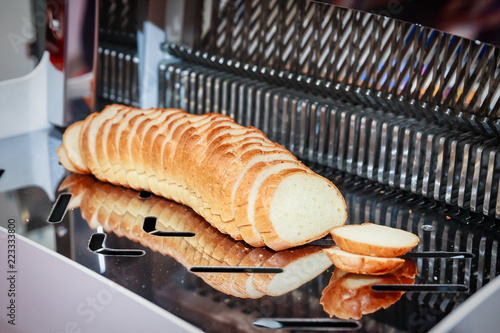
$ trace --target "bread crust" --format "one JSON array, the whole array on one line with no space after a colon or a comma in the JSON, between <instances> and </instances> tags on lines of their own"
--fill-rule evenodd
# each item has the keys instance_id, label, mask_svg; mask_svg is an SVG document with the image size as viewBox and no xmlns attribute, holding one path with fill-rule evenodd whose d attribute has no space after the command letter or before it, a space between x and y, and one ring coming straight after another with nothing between
<instances>
[{"instance_id":1,"label":"bread crust","mask_svg":"<svg viewBox=\"0 0 500 333\"><path fill-rule=\"evenodd\" d=\"M370 287L374 284L413 284L415 280L416 270L416 264L410 261L406 261L400 268L389 274L375 277L371 279L356 274L348 273L336 268L327 286L323 291L320 301L325 311L332 317L336 317L342 319L354 319L359 320L364 315L376 312L380 309L387 308L395 303L400 299L404 292L385 292L373 291ZM368 281L357 288L352 288L350 281L355 281L360 278Z\"/></svg>"},{"instance_id":2,"label":"bread crust","mask_svg":"<svg viewBox=\"0 0 500 333\"><path fill-rule=\"evenodd\" d=\"M359 228L360 225L346 225L338 227L332 229L330 233L336 245L346 252L363 255L390 258L401 256L405 254L419 243L419 238L414 234L406 232L414 236L414 241L406 246L399 247L388 244L382 246L374 245L365 243L342 237L336 233L336 228ZM361 226L376 225L372 223L363 223ZM396 229L402 231L404 230Z\"/></svg>"},{"instance_id":3,"label":"bread crust","mask_svg":"<svg viewBox=\"0 0 500 333\"><path fill-rule=\"evenodd\" d=\"M286 161L278 159L273 161L265 162L258 162L249 169L243 177L236 192L234 201L235 211L235 221L242 236L250 245L258 247L266 245L261 233L257 230L255 223L255 218L251 219L250 213L254 213L255 209L250 210L249 205L255 201L251 202L250 194L256 181L261 173L266 171L269 168L281 167L285 169L302 169L306 170L302 164L296 161Z\"/></svg>"},{"instance_id":4,"label":"bread crust","mask_svg":"<svg viewBox=\"0 0 500 333\"><path fill-rule=\"evenodd\" d=\"M217 114L191 115L177 109L160 110L156 109L143 110L117 105L107 106L101 113L94 113L67 134L73 142L78 142L78 149L85 167L98 179L138 190L146 190L187 205L221 231L238 240L245 238L247 242L257 246L267 245L265 238L260 236L258 228L247 221L238 224L235 217L237 207L250 207L235 193L241 181L243 182L242 190L248 191L259 172L251 172L245 176L254 163L273 161L279 159L296 162L298 167L310 172L293 155L280 145L273 143L260 131L251 127L246 128L238 125L228 117ZM60 161L69 169L75 172L84 172L84 168L76 168L77 163L68 158L65 147L59 149ZM281 249L301 244L282 244L277 247ZM261 200L271 200L269 196Z\"/></svg>"},{"instance_id":5,"label":"bread crust","mask_svg":"<svg viewBox=\"0 0 500 333\"><path fill-rule=\"evenodd\" d=\"M97 181L91 176L80 176L66 181L71 187L67 190L77 196L81 195L87 204L81 207L81 214L94 221L86 220L93 229L101 226L108 232L114 232L119 236L128 238L161 253L172 257L188 269L196 265L243 267L279 267L284 268L297 260L321 251L320 247L305 247L277 253L266 248L253 248L242 242L238 242L226 235L220 233L189 208L156 196L145 200L140 198L138 192ZM267 287L278 274L221 273L217 274L196 274L214 288L227 294L243 298L254 298L261 297L268 293L272 295L276 293ZM194 231L196 236L187 238L169 237L157 237L147 234L142 229L145 216L157 216L157 229L168 231ZM251 294L246 291L248 278L263 292L253 290ZM305 283L316 276L305 272L305 277L301 283Z\"/></svg>"},{"instance_id":6,"label":"bread crust","mask_svg":"<svg viewBox=\"0 0 500 333\"><path fill-rule=\"evenodd\" d=\"M79 142L80 138L80 134L84 126L85 122L83 121L79 121L70 125L66 130L63 135L63 139L62 140L63 144L60 148L64 149L66 151L64 153L69 163L77 173L86 174L90 173L90 171L85 164L82 158L82 156L79 150L80 148ZM58 156L59 154L59 148L58 150Z\"/></svg>"},{"instance_id":7,"label":"bread crust","mask_svg":"<svg viewBox=\"0 0 500 333\"><path fill-rule=\"evenodd\" d=\"M315 239L321 238L328 234L330 230L327 230L313 238L304 240L296 243L291 243L284 240L277 234L270 218L270 214L272 199L281 181L287 177L296 174L304 174L309 172L303 169L286 169L267 178L263 183L259 191L255 204L255 226L262 236L267 246L276 251L280 251L285 249L302 245L307 243Z\"/></svg>"},{"instance_id":8,"label":"bread crust","mask_svg":"<svg viewBox=\"0 0 500 333\"><path fill-rule=\"evenodd\" d=\"M337 246L327 249L323 249L323 250L337 268L350 273L360 274L381 275L388 274L401 266L406 260L399 258L385 258L369 256L359 255L346 252L340 249L341 248Z\"/></svg>"},{"instance_id":9,"label":"bread crust","mask_svg":"<svg viewBox=\"0 0 500 333\"><path fill-rule=\"evenodd\" d=\"M68 157L66 151L63 146L59 146L56 152L62 165L68 170L74 173L80 173L79 171L71 161Z\"/></svg>"},{"instance_id":10,"label":"bread crust","mask_svg":"<svg viewBox=\"0 0 500 333\"><path fill-rule=\"evenodd\" d=\"M313 246L308 246L277 252L263 263L262 267L283 268L285 271L287 266L300 259L314 255L322 251L321 247ZM267 295L278 296L283 293L277 293L269 288L269 285L276 276L276 274L260 273L262 274L255 274L252 281L253 286L258 290ZM311 280L314 276L310 276L310 279L301 281L302 283L306 283Z\"/></svg>"}]
</instances>

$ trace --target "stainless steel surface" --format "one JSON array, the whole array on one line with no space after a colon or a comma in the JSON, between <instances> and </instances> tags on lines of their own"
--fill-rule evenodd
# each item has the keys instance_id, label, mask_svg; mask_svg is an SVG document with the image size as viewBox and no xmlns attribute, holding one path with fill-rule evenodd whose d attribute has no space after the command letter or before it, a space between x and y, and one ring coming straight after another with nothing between
<instances>
[{"instance_id":1,"label":"stainless steel surface","mask_svg":"<svg viewBox=\"0 0 500 333\"><path fill-rule=\"evenodd\" d=\"M455 0L433 1L420 0L422 1L400 0L392 1L388 0L382 1L333 0L312 0L320 3L333 4L337 6L368 12L390 18L425 26L454 35L476 40L493 45L500 46L499 34L500 32L500 25L497 19L500 11L500 2L496 0L484 1L480 0L460 1Z\"/></svg>"},{"instance_id":2,"label":"stainless steel surface","mask_svg":"<svg viewBox=\"0 0 500 333\"><path fill-rule=\"evenodd\" d=\"M172 43L168 40L164 47L170 54L202 64L251 77L349 101L353 103L442 122L448 122L477 132L498 133L498 65L499 53L497 48L491 45L455 36L433 29L377 15L304 0L288 1L215 1L212 9L210 25L204 37L192 46Z\"/></svg>"},{"instance_id":3,"label":"stainless steel surface","mask_svg":"<svg viewBox=\"0 0 500 333\"><path fill-rule=\"evenodd\" d=\"M54 28L48 30L47 38L50 42L51 61L60 73L54 74L48 81L51 91L49 99L50 105L48 109L50 122L56 126L65 127L74 122L83 119L95 110L95 61L97 50L97 0L76 1L72 0L61 0L47 3L47 16L53 18L47 23Z\"/></svg>"},{"instance_id":4,"label":"stainless steel surface","mask_svg":"<svg viewBox=\"0 0 500 333\"><path fill-rule=\"evenodd\" d=\"M33 241L18 235L16 240L17 258L17 265L15 273L9 273L5 278L15 276L14 288L17 292L14 317L5 316L0 321L0 329L4 332L98 332L108 331L135 332L146 330L150 332L202 332L195 327L178 318L116 283ZM5 245L8 235L7 230L2 222L0 229L0 241ZM7 251L1 251L0 256L2 262L7 263ZM14 325L9 324L3 319L13 320ZM2 300L7 300L7 290ZM2 301L2 306L7 305Z\"/></svg>"},{"instance_id":5,"label":"stainless steel surface","mask_svg":"<svg viewBox=\"0 0 500 333\"><path fill-rule=\"evenodd\" d=\"M499 89L499 48L478 41L435 30L436 25L414 25L408 16L391 19L399 4L379 2L382 7L368 7L360 2L336 1L338 8L324 1L194 0L102 0L98 2L98 43L95 81L98 107L115 102L144 107L179 107L195 114L217 112L231 116L241 125L260 127L272 140L280 142L315 171L336 183L346 199L350 223L372 222L415 232L422 239L415 251L430 253L441 251L473 254L473 258L414 258L417 269L416 284L393 305L353 321L358 331L377 332L427 331L443 320L447 324L466 312L458 307L481 312L487 301L483 295L500 271L498 248L500 232ZM208 279L206 273L190 271L186 257L176 255L169 242L158 237L196 234L191 230L178 230L168 234L142 227L150 242L141 241L116 229L106 229L106 221L83 218L85 207L67 212L60 223L47 222L59 195L56 187L65 177L54 152L61 140L58 131L44 131L0 142L3 159L0 165L0 209L19 221L16 232L77 262L81 273L90 270L125 288L124 293L154 303L162 318L168 312L208 332L235 331L273 331L281 325L297 331L339 328L326 311L320 302L332 275L333 267L284 296L247 299L231 296ZM485 7L495 16L496 6L482 7L471 1L472 17L483 17ZM403 14L411 12L422 4L402 1ZM116 254L138 251L138 258L104 255L92 251ZM435 20L439 13L428 10L422 13ZM25 151L28 159L13 158L18 151ZM89 240L104 235L97 247ZM137 192L133 196L146 201L149 197ZM275 328L257 328L260 322ZM369 13L340 7L342 6L373 12ZM225 272L214 279L223 282ZM131 193L118 188L118 193Z\"/></svg>"},{"instance_id":6,"label":"stainless steel surface","mask_svg":"<svg viewBox=\"0 0 500 333\"><path fill-rule=\"evenodd\" d=\"M96 77L96 94L97 110L101 110L104 104L119 103L140 107L140 60L138 52L138 35L141 28L140 23L141 11L139 2L135 0L122 0L118 1L104 0L98 2L99 9L97 33L98 37Z\"/></svg>"},{"instance_id":7,"label":"stainless steel surface","mask_svg":"<svg viewBox=\"0 0 500 333\"><path fill-rule=\"evenodd\" d=\"M119 50L115 48L102 45L98 49L98 72L99 74L97 82L99 94L100 97L110 102L114 102L128 105L139 106L140 99L139 92L139 57L132 51L127 49Z\"/></svg>"},{"instance_id":8,"label":"stainless steel surface","mask_svg":"<svg viewBox=\"0 0 500 333\"><path fill-rule=\"evenodd\" d=\"M500 219L500 199L498 195L500 178L500 163L498 153L498 139L485 135L474 134L463 129L440 125L427 119L420 119L372 108L358 106L335 99L319 97L296 90L284 88L233 74L218 72L193 63L183 62L172 63L168 62L159 65L160 75L160 106L181 108L193 113L217 112L229 115L242 125L259 127L273 140L277 141L301 158L326 165L352 174L455 206Z\"/></svg>"},{"instance_id":9,"label":"stainless steel surface","mask_svg":"<svg viewBox=\"0 0 500 333\"><path fill-rule=\"evenodd\" d=\"M105 248L125 250L129 249L145 251L145 255L137 258L114 256L102 256L88 250L91 235L104 230L88 226L94 222L83 220L80 208L67 212L65 218L59 223L46 222L51 210L51 205L46 205L47 197L53 203L58 194L53 190L34 190L29 186L18 189L6 190L0 198L3 211L10 211L9 215L17 220L16 231L32 240L60 253L86 268L79 268L83 279L89 269L162 308L208 332L233 331L255 331L254 321L264 318L286 318L293 324L300 325L305 320L323 329L330 324L329 317L320 304L321 293L327 285L332 273L333 267L290 293L276 297L267 296L256 300L234 297L217 290L200 276L196 276L174 258L156 252L154 244L146 242L141 245L110 230L106 232ZM436 293L431 291L407 292L399 301L387 309L365 316L357 322L362 327L357 331L427 331L459 305L499 274L498 239L500 230L497 220L491 219L414 195L409 195L397 190L317 164L308 164L313 170L330 179L337 185L346 199L349 217L348 223L359 223L368 221L412 231L422 239L416 251L445 251L474 253L475 257L468 259L414 258L417 266L416 288L423 288L426 284L433 288L440 285L465 285L469 291ZM7 199L14 196L23 197L22 203L30 201L32 205L24 206L22 215L15 212L18 208ZM12 170L15 166L6 167L0 179L1 183L16 175ZM58 144L50 145L47 159L53 159ZM26 264L31 260L19 251L19 263ZM22 319L31 318L33 314L26 309ZM54 181L58 184L65 176L60 174ZM60 137L52 133L52 140L60 142ZM116 187L116 191L122 192L131 191ZM6 228L7 221L3 218L1 225ZM51 280L43 280L53 288ZM137 192L137 197L148 201ZM31 216L28 222L22 216ZM82 317L75 317L79 324ZM64 318L75 320L71 315ZM71 281L79 281L77 276Z\"/></svg>"}]
</instances>

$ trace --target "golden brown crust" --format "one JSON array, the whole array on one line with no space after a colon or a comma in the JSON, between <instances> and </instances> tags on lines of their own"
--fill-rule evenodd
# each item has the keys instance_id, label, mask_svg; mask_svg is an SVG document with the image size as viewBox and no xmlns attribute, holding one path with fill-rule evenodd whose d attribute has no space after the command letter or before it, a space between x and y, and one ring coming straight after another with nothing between
<instances>
[{"instance_id":1,"label":"golden brown crust","mask_svg":"<svg viewBox=\"0 0 500 333\"><path fill-rule=\"evenodd\" d=\"M95 181L93 177L87 176L82 176L66 181L70 184L74 184L68 190L75 195L83 195L82 202L86 202L85 206L81 206L82 216L87 216L90 227L95 228L100 225L108 232L113 232L122 237L128 238L161 253L171 256L187 268L197 265L225 266L240 267L280 267L284 268L295 261L320 251L319 247L307 247L279 253L271 251L266 248L253 248L242 242L237 242L214 229L199 216L194 213L191 209L159 197L154 196L146 200L139 198L138 192L104 183ZM228 294L240 297L260 297L265 294L253 291L250 296L246 290L248 278L252 278L253 274L226 273L216 274L200 274L199 276L214 288ZM145 233L142 229L145 216L157 216L157 229L167 231L191 231L195 233L194 237L181 238L177 237L156 237ZM256 274L258 285L268 293L274 293L267 289L269 284L275 278L277 274ZM310 274L304 281L314 277ZM79 184L88 184L86 187Z\"/></svg>"},{"instance_id":2,"label":"golden brown crust","mask_svg":"<svg viewBox=\"0 0 500 333\"><path fill-rule=\"evenodd\" d=\"M243 258L239 265L242 267L262 267L267 260L273 256L276 253L265 248L255 248ZM234 289L238 292L243 294L247 294L249 298L257 298L262 297L265 293L260 292L253 294L249 294L250 290L247 290L247 282L250 278L253 286L253 282L254 273L240 273L234 275L231 282Z\"/></svg>"},{"instance_id":3,"label":"golden brown crust","mask_svg":"<svg viewBox=\"0 0 500 333\"><path fill-rule=\"evenodd\" d=\"M398 258L385 258L368 256L353 254L343 251L338 247L333 247L328 249L323 249L323 250L337 268L350 273L360 274L381 275L390 273L399 267L404 263L404 259Z\"/></svg>"},{"instance_id":4,"label":"golden brown crust","mask_svg":"<svg viewBox=\"0 0 500 333\"><path fill-rule=\"evenodd\" d=\"M254 150L248 150L236 158L229 166L229 167L221 179L220 196L220 206L221 216L224 221L230 221L234 219L234 192L237 188L240 177L246 172L245 169L249 168L255 160L267 157L267 158L296 160L296 158L288 152L281 150L277 144L272 147L260 147Z\"/></svg>"},{"instance_id":5,"label":"golden brown crust","mask_svg":"<svg viewBox=\"0 0 500 333\"><path fill-rule=\"evenodd\" d=\"M391 258L404 255L405 254L419 243L419 239L416 235L409 233L414 236L414 242L403 247L391 246L391 244L387 244L383 246L372 245L339 236L336 232L337 227L331 230L331 235L336 245L340 247L344 251L356 254L380 257ZM346 228L359 227L359 225L346 225L341 227ZM374 225L371 223L364 223L360 225Z\"/></svg>"},{"instance_id":6,"label":"golden brown crust","mask_svg":"<svg viewBox=\"0 0 500 333\"><path fill-rule=\"evenodd\" d=\"M198 188L202 187L206 189L204 192L208 202L216 203L213 208L217 214L222 214L221 210L224 204L221 201L220 196L223 179L230 165L240 154L248 149L259 149L263 147L270 147L274 146L260 140L261 139L254 140L252 138L242 141L237 141L232 143L222 144L218 147L214 149L210 155L201 165L205 166L206 170L201 172L199 176L196 179L196 187ZM224 219L231 222L232 218L226 219Z\"/></svg>"},{"instance_id":7,"label":"golden brown crust","mask_svg":"<svg viewBox=\"0 0 500 333\"><path fill-rule=\"evenodd\" d=\"M74 173L80 173L79 171L69 159L67 155L66 151L63 146L59 146L57 150L57 154L59 158L60 163L68 170Z\"/></svg>"},{"instance_id":8,"label":"golden brown crust","mask_svg":"<svg viewBox=\"0 0 500 333\"><path fill-rule=\"evenodd\" d=\"M262 267L282 268L284 269L292 263L300 259L311 256L318 253L322 250L320 247L312 246L303 247L277 252L274 254L263 263ZM252 282L254 288L267 295L278 296L279 294L275 293L275 291L269 289L269 285L276 276L276 274L262 273L260 274L254 274ZM302 283L308 282L310 280L303 280ZM311 280L314 276L310 276Z\"/></svg>"},{"instance_id":9,"label":"golden brown crust","mask_svg":"<svg viewBox=\"0 0 500 333\"><path fill-rule=\"evenodd\" d=\"M234 199L235 213L235 222L244 240L251 245L256 247L265 246L265 241L256 228L254 221L250 221L248 214L248 207L250 203L250 193L254 184L260 173L270 167L277 166L283 166L283 168L297 170L302 169L302 164L295 161L286 161L279 159L266 162L259 162L252 166L245 174L240 182Z\"/></svg>"},{"instance_id":10,"label":"golden brown crust","mask_svg":"<svg viewBox=\"0 0 500 333\"><path fill-rule=\"evenodd\" d=\"M217 114L191 115L177 109L159 110L155 109L141 110L112 104L99 113L93 114L80 124L81 130L79 134L68 134L74 140L78 135L79 148L85 166L98 179L131 188L146 190L190 206L221 231L238 240L245 238L250 243L257 246L265 246L265 238L259 237L259 230L246 221L239 224L235 221L236 206L244 210L245 200L234 194L241 180L245 196L258 173L258 167L251 169L252 164L279 159L296 162L298 167L307 170L293 155L280 145L272 143L263 133L254 128L246 128L238 125L228 117ZM81 173L84 168L78 169L68 160L67 152L62 148L58 150L68 169ZM295 245L281 243L280 248ZM132 223L132 216L125 219ZM134 232L133 227L125 233ZM112 219L113 223L117 223L116 219Z\"/></svg>"},{"instance_id":11,"label":"golden brown crust","mask_svg":"<svg viewBox=\"0 0 500 333\"><path fill-rule=\"evenodd\" d=\"M68 166L74 170L76 170L76 173L86 174L90 173L90 171L83 162L81 154L79 150L79 142L80 134L85 124L85 121L79 121L70 125L66 130L63 135L63 139L62 140L63 144L60 148L64 149L66 151L60 153L65 155ZM58 156L59 154L59 148L58 150Z\"/></svg>"},{"instance_id":12,"label":"golden brown crust","mask_svg":"<svg viewBox=\"0 0 500 333\"><path fill-rule=\"evenodd\" d=\"M373 291L370 287L374 284L413 284L416 273L416 264L410 261L406 261L400 268L390 274L373 277L347 273L337 268L333 273L328 286L323 290L320 302L323 306L324 310L332 317L336 317L342 319L355 319L359 320L363 315L373 313L383 308L387 308L398 301L405 292L385 292Z\"/></svg>"},{"instance_id":13,"label":"golden brown crust","mask_svg":"<svg viewBox=\"0 0 500 333\"><path fill-rule=\"evenodd\" d=\"M283 240L277 235L269 217L270 213L272 199L278 186L283 179L291 175L303 173L307 173L307 171L300 169L286 169L267 178L263 183L259 191L255 204L255 224L265 241L266 245L276 251L284 250L288 248L302 245L312 240L304 240L302 243L292 244ZM321 238L330 232L327 229L324 234L317 237L317 238Z\"/></svg>"}]
</instances>

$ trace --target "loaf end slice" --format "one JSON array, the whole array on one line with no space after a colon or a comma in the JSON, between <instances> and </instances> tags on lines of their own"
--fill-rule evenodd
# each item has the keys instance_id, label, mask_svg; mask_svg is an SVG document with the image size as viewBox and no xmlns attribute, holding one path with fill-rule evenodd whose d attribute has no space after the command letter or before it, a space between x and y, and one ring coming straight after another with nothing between
<instances>
[{"instance_id":1,"label":"loaf end slice","mask_svg":"<svg viewBox=\"0 0 500 333\"><path fill-rule=\"evenodd\" d=\"M321 238L327 234L333 228L345 224L347 216L345 201L336 187L328 180L310 172L299 170L284 170L267 178L261 186L255 202L255 224L264 239L267 246L277 251L305 244L313 240Z\"/></svg>"},{"instance_id":2,"label":"loaf end slice","mask_svg":"<svg viewBox=\"0 0 500 333\"><path fill-rule=\"evenodd\" d=\"M400 229L369 223L365 223L358 225L350 225L339 227L332 229L331 234L335 244L345 251L356 254L390 258L400 256L405 254L419 243L419 237L409 232Z\"/></svg>"},{"instance_id":3,"label":"loaf end slice","mask_svg":"<svg viewBox=\"0 0 500 333\"><path fill-rule=\"evenodd\" d=\"M337 246L323 250L337 268L350 273L360 274L381 275L390 273L401 266L406 260L399 258L385 258L368 256L350 253L342 250Z\"/></svg>"},{"instance_id":4,"label":"loaf end slice","mask_svg":"<svg viewBox=\"0 0 500 333\"><path fill-rule=\"evenodd\" d=\"M377 276L354 274L345 272L339 269L335 269L328 285L323 291L320 301L325 311L332 317L334 316L341 319L355 319L359 320L364 315L376 312L380 309L389 307L400 299L404 292L383 292L371 290L371 286L375 284L405 284L409 285L415 283L416 268L416 264L410 261L406 261L402 266L390 274Z\"/></svg>"},{"instance_id":5,"label":"loaf end slice","mask_svg":"<svg viewBox=\"0 0 500 333\"><path fill-rule=\"evenodd\" d=\"M63 135L63 146L66 151L67 158L77 172L77 173L86 174L90 173L90 171L87 167L83 161L81 152L80 151L80 135L84 125L84 121L79 121L74 123L68 127Z\"/></svg>"}]
</instances>

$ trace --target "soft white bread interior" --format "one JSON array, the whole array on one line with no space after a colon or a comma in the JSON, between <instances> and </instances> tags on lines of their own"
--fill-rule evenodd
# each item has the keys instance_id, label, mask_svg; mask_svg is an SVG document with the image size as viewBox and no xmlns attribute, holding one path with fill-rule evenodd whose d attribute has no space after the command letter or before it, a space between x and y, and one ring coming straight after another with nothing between
<instances>
[{"instance_id":1,"label":"soft white bread interior","mask_svg":"<svg viewBox=\"0 0 500 333\"><path fill-rule=\"evenodd\" d=\"M324 252L330 259L336 267L344 271L357 274L363 274L380 275L392 272L404 263L404 259L398 258L387 258L368 256L350 253L342 250L338 247L331 247L333 248L323 249Z\"/></svg>"},{"instance_id":2,"label":"soft white bread interior","mask_svg":"<svg viewBox=\"0 0 500 333\"><path fill-rule=\"evenodd\" d=\"M323 181L323 178L310 172L293 169L289 169L270 176L261 184L255 203L255 225L260 232L266 244L274 249L279 250L290 247L297 243L308 242L326 235L330 229L345 223L347 216L342 196L338 190L333 184Z\"/></svg>"},{"instance_id":3,"label":"soft white bread interior","mask_svg":"<svg viewBox=\"0 0 500 333\"><path fill-rule=\"evenodd\" d=\"M104 230L132 240L161 253L172 257L188 269L193 266L270 267L282 268L284 272L278 274L256 273L197 273L207 284L224 293L243 298L257 298L267 295L280 295L290 292L319 275L331 266L331 262L320 247L309 246L278 252L272 251L265 247L255 249L243 242L239 242L217 231L192 210L187 207L157 196L146 199L139 198L139 192L98 181L92 176L73 175L63 182L60 189L64 189L73 194L73 199L82 204L80 208L82 216L93 230L101 225ZM160 237L151 235L143 231L144 218L148 216L157 216L156 229L164 231L187 231L196 233L194 237ZM76 203L70 202L71 206L75 207Z\"/></svg>"},{"instance_id":4,"label":"soft white bread interior","mask_svg":"<svg viewBox=\"0 0 500 333\"><path fill-rule=\"evenodd\" d=\"M333 227L345 224L347 216L344 199L336 187L327 179L315 174L282 146L272 142L261 132L254 128L240 126L227 116L216 114L192 115L177 109L157 109L141 110L119 105L111 105L99 113L94 113L81 122L69 126L63 138L63 144L58 150L60 161L69 170L76 173L91 173L103 181L139 190L145 190L189 206L213 226L237 240L244 240L253 246L267 246L275 250L281 250L302 245L326 235ZM287 162L292 164L272 169L268 168L270 164ZM235 221L238 208L245 221Z\"/></svg>"},{"instance_id":5,"label":"soft white bread interior","mask_svg":"<svg viewBox=\"0 0 500 333\"><path fill-rule=\"evenodd\" d=\"M363 255L389 258L403 255L416 246L419 242L419 238L414 234L400 229L369 223L364 223L360 225L349 225L333 228L331 231L331 235L337 246L341 249L351 253Z\"/></svg>"},{"instance_id":6,"label":"soft white bread interior","mask_svg":"<svg viewBox=\"0 0 500 333\"><path fill-rule=\"evenodd\" d=\"M332 317L336 317L342 319L355 319L359 320L363 315L373 313L383 308L387 308L395 303L400 299L404 292L388 292L372 291L371 286L375 284L414 284L417 271L416 263L407 260L401 267L389 274L377 276L354 274L343 271L337 268L334 271L327 287L323 290L320 302L323 306L324 310Z\"/></svg>"}]
</instances>

